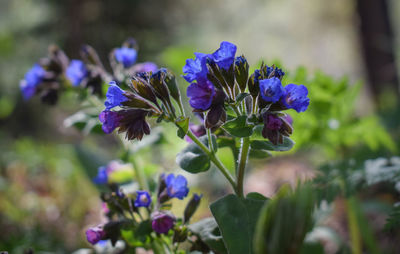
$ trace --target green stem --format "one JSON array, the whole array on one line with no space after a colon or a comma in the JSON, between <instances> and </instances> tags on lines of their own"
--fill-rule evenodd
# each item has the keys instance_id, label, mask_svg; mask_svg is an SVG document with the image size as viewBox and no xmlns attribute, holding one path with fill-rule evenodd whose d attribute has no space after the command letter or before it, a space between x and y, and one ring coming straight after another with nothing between
<instances>
[{"instance_id":1,"label":"green stem","mask_svg":"<svg viewBox=\"0 0 400 254\"><path fill-rule=\"evenodd\" d=\"M240 155L237 172L237 192L238 196L243 197L244 195L243 189L244 175L247 162L250 145L250 137L246 137L241 139L241 146Z\"/></svg>"},{"instance_id":2,"label":"green stem","mask_svg":"<svg viewBox=\"0 0 400 254\"><path fill-rule=\"evenodd\" d=\"M212 153L216 152L215 151L213 145L211 133L211 130L208 128L207 128L206 132L207 130L208 142L209 148Z\"/></svg>"},{"instance_id":3,"label":"green stem","mask_svg":"<svg viewBox=\"0 0 400 254\"><path fill-rule=\"evenodd\" d=\"M210 151L207 146L202 143L193 133L189 130L187 134L191 139L191 140L199 146L210 158L210 159L214 164L230 183L234 191L236 192L236 183L234 179L229 172L216 155L216 154Z\"/></svg>"},{"instance_id":4,"label":"green stem","mask_svg":"<svg viewBox=\"0 0 400 254\"><path fill-rule=\"evenodd\" d=\"M142 169L138 166L134 157L134 154L130 154L130 158L129 158L131 163L132 163L139 186L141 190L149 190L148 184L147 183L146 178Z\"/></svg>"}]
</instances>

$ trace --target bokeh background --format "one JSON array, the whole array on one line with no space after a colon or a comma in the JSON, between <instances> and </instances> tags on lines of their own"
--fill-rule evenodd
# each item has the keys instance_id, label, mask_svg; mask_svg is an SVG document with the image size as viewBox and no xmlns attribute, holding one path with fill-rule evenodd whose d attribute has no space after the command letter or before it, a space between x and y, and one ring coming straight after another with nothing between
<instances>
[{"instance_id":1,"label":"bokeh background","mask_svg":"<svg viewBox=\"0 0 400 254\"><path fill-rule=\"evenodd\" d=\"M96 48L102 59L106 60L111 49L118 46L128 37L134 37L139 45L139 62L151 61L171 69L178 77L186 59L193 57L193 52L213 52L223 40L236 43L239 54L244 54L253 68L257 68L263 59L267 63L277 63L288 74L288 79L309 86L312 104L309 111L303 115L294 114L296 151L278 156L267 163L263 160L252 161L246 184L247 191L259 191L270 197L283 182L295 182L297 177L313 177L315 168L334 162L351 161L362 166L365 160L398 155L400 141L399 86L398 80L400 52L400 2L395 0L338 0L332 1L310 0L253 0L249 1L229 0L155 0L107 1L85 0L54 1L48 0L0 0L0 229L0 250L7 250L11 253L21 253L29 247L41 253L69 253L80 248L88 247L84 237L84 228L100 219L99 189L90 181L99 166L116 157L118 144L113 138L100 135L87 137L72 128L66 128L62 121L81 106L71 97L62 98L56 108L41 104L38 98L26 102L22 100L18 85L24 74L38 59L46 55L48 45L57 44L72 58L78 58L80 45L86 43ZM167 127L161 147L143 149L136 160L151 175L167 170L176 170L175 155L186 143L174 137L174 130ZM228 191L217 174L210 182L210 172L199 177L190 177L188 182L198 190L209 189L201 217L208 214L206 203ZM232 157L227 153L221 157L232 167ZM181 78L179 83L183 89L187 86ZM154 152L161 155L153 159Z\"/></svg>"}]
</instances>

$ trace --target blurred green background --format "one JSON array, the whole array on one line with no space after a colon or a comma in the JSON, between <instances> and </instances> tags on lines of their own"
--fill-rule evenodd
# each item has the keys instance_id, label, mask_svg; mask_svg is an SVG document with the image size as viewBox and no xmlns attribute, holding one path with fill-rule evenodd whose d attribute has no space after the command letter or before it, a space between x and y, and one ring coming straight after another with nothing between
<instances>
[{"instance_id":1,"label":"blurred green background","mask_svg":"<svg viewBox=\"0 0 400 254\"><path fill-rule=\"evenodd\" d=\"M98 167L117 157L119 144L111 137L96 135L87 138L75 130L63 127L63 120L78 109L79 105L73 96L65 95L56 108L41 104L38 98L24 103L19 90L19 81L27 70L40 58L46 55L48 45L54 43L61 47L70 58L78 58L79 47L84 43L94 46L105 63L111 49L118 46L128 37L134 37L139 43L139 62L150 61L169 68L179 77L186 58L193 58L193 52L212 52L224 40L236 43L239 54L244 54L253 68L257 68L263 59L268 64L277 63L287 74L284 81L304 84L309 88L311 101L310 109L300 116L293 112L295 151L275 158L267 165L265 160L254 160L246 184L247 191L259 191L270 197L282 182L313 175L313 170L327 163L352 160L362 165L364 160L397 155L400 148L400 128L398 70L396 63L400 58L400 2L393 0L372 1L268 0L241 1L237 0L155 0L107 1L85 0L53 1L49 0L0 0L0 227L4 233L0 234L0 249L15 253L31 248L41 252L69 253L79 248L88 247L84 237L84 228L101 220L99 190L90 182ZM146 168L148 175L176 169L175 154L186 144L174 136L175 129L166 127L163 145L152 149L146 148L139 154L138 163ZM208 197L212 200L226 192L218 173L210 172L200 177L190 177L189 182L202 190L209 189ZM232 155L222 152L223 161L233 169ZM180 84L183 89L188 85L180 78ZM216 178L209 182L209 175L215 173ZM152 158L155 149L160 156ZM204 201L204 214L209 213Z\"/></svg>"}]
</instances>

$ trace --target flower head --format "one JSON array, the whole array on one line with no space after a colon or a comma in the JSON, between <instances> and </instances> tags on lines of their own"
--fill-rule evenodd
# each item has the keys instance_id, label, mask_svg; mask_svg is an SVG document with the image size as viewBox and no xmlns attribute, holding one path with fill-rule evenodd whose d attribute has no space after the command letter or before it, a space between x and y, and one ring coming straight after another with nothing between
<instances>
[{"instance_id":1,"label":"flower head","mask_svg":"<svg viewBox=\"0 0 400 254\"><path fill-rule=\"evenodd\" d=\"M283 104L288 108L290 109L294 109L298 112L303 112L307 110L310 100L307 96L308 94L308 90L304 85L300 85L290 84L285 87L285 93L282 99Z\"/></svg>"},{"instance_id":2,"label":"flower head","mask_svg":"<svg viewBox=\"0 0 400 254\"><path fill-rule=\"evenodd\" d=\"M112 132L118 127L119 127L122 116L117 112L106 110L105 110L101 112L99 116L99 119L102 124L102 128L104 132L108 134Z\"/></svg>"},{"instance_id":3,"label":"flower head","mask_svg":"<svg viewBox=\"0 0 400 254\"><path fill-rule=\"evenodd\" d=\"M44 69L38 64L35 64L25 75L24 79L20 83L20 88L23 96L25 100L29 99L34 95L36 91L36 87L42 82L44 77L46 73Z\"/></svg>"},{"instance_id":4,"label":"flower head","mask_svg":"<svg viewBox=\"0 0 400 254\"><path fill-rule=\"evenodd\" d=\"M127 110L122 110L117 112L121 115L121 120L118 122L120 123L119 128L119 132L126 132L126 137L129 141L130 140L136 139L141 140L145 134L148 135L150 134L150 127L146 121L145 118L148 113L148 111L139 109L131 109Z\"/></svg>"},{"instance_id":5,"label":"flower head","mask_svg":"<svg viewBox=\"0 0 400 254\"><path fill-rule=\"evenodd\" d=\"M215 51L212 55L212 60L221 68L227 70L231 67L234 62L236 52L237 48L236 45L226 41L222 41L220 45L220 48Z\"/></svg>"},{"instance_id":6,"label":"flower head","mask_svg":"<svg viewBox=\"0 0 400 254\"><path fill-rule=\"evenodd\" d=\"M166 211L156 211L151 215L152 227L154 231L160 234L164 234L168 232L171 228L172 229L175 223L175 217L170 213Z\"/></svg>"},{"instance_id":7,"label":"flower head","mask_svg":"<svg viewBox=\"0 0 400 254\"><path fill-rule=\"evenodd\" d=\"M152 201L149 192L145 191L137 191L137 195L136 199L134 203L135 207L149 207Z\"/></svg>"},{"instance_id":8,"label":"flower head","mask_svg":"<svg viewBox=\"0 0 400 254\"><path fill-rule=\"evenodd\" d=\"M86 232L87 241L93 245L97 243L105 236L105 232L102 225L97 225L99 226L89 228Z\"/></svg>"},{"instance_id":9,"label":"flower head","mask_svg":"<svg viewBox=\"0 0 400 254\"><path fill-rule=\"evenodd\" d=\"M156 64L152 62L146 62L137 64L133 67L133 71L136 73L145 72L154 72L158 70L158 68Z\"/></svg>"},{"instance_id":10,"label":"flower head","mask_svg":"<svg viewBox=\"0 0 400 254\"><path fill-rule=\"evenodd\" d=\"M116 60L124 66L124 68L128 68L133 65L136 61L137 57L137 52L135 49L126 47L122 47L115 50L115 56Z\"/></svg>"},{"instance_id":11,"label":"flower head","mask_svg":"<svg viewBox=\"0 0 400 254\"><path fill-rule=\"evenodd\" d=\"M124 95L125 93L125 91L120 88L116 83L117 82L113 81L109 83L109 87L106 96L106 100L104 104L106 108L106 110L109 110L113 108L118 106L122 106L122 103L128 100L128 98Z\"/></svg>"},{"instance_id":12,"label":"flower head","mask_svg":"<svg viewBox=\"0 0 400 254\"><path fill-rule=\"evenodd\" d=\"M280 79L273 77L274 78L264 79L259 81L260 90L260 94L263 100L265 101L274 103L278 101L284 94L284 90L281 83Z\"/></svg>"},{"instance_id":13,"label":"flower head","mask_svg":"<svg viewBox=\"0 0 400 254\"><path fill-rule=\"evenodd\" d=\"M168 195L171 198L177 198L182 200L184 198L188 195L189 190L187 186L187 181L185 177L181 175L174 176L174 174L169 174L169 175L165 177L165 181Z\"/></svg>"},{"instance_id":14,"label":"flower head","mask_svg":"<svg viewBox=\"0 0 400 254\"><path fill-rule=\"evenodd\" d=\"M206 65L207 59L211 57L209 54L198 53L194 53L195 55L195 59L188 59L186 60L186 64L183 68L183 73L187 74L186 75L182 77L188 82L193 82L194 80L205 79L207 78L207 74L208 70Z\"/></svg>"},{"instance_id":15,"label":"flower head","mask_svg":"<svg viewBox=\"0 0 400 254\"><path fill-rule=\"evenodd\" d=\"M93 182L97 184L107 184L108 182L108 172L106 167L103 166L98 168L98 172L95 178L93 178Z\"/></svg>"},{"instance_id":16,"label":"flower head","mask_svg":"<svg viewBox=\"0 0 400 254\"><path fill-rule=\"evenodd\" d=\"M78 60L71 60L71 61L66 71L66 75L71 82L73 86L78 86L88 74L88 72L85 65L82 61Z\"/></svg>"},{"instance_id":17,"label":"flower head","mask_svg":"<svg viewBox=\"0 0 400 254\"><path fill-rule=\"evenodd\" d=\"M190 104L194 109L205 110L209 109L212 103L215 93L215 89L213 84L209 81L205 79L202 79L197 81L199 82L190 84L188 88L187 89L187 95L189 98L189 102Z\"/></svg>"}]
</instances>

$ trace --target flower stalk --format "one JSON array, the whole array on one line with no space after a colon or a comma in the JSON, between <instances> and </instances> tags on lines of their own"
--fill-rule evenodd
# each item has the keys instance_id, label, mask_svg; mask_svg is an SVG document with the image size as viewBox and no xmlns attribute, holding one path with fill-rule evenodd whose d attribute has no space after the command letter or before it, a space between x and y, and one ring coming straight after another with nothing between
<instances>
[{"instance_id":1,"label":"flower stalk","mask_svg":"<svg viewBox=\"0 0 400 254\"><path fill-rule=\"evenodd\" d=\"M244 175L249 153L250 147L250 141L249 137L246 137L241 139L241 143L240 156L238 164L237 173L237 193L239 197L244 197L243 187L244 179Z\"/></svg>"}]
</instances>

